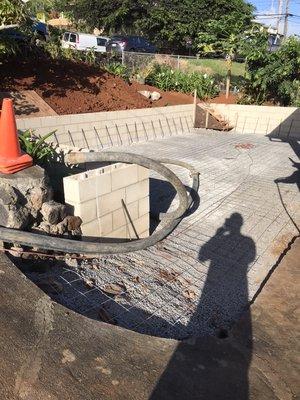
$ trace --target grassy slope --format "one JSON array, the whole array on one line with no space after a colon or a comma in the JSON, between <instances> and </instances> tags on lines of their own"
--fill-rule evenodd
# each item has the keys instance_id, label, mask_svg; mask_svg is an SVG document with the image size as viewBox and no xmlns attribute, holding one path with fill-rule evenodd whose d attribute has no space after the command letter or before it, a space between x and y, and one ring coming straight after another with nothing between
<instances>
[{"instance_id":1,"label":"grassy slope","mask_svg":"<svg viewBox=\"0 0 300 400\"><path fill-rule=\"evenodd\" d=\"M201 59L197 60L189 60L191 70L200 70L214 76L218 79L223 80L222 78L226 76L227 68L226 61L222 59ZM232 67L232 82L238 82L244 76L245 68L245 63L233 62Z\"/></svg>"}]
</instances>

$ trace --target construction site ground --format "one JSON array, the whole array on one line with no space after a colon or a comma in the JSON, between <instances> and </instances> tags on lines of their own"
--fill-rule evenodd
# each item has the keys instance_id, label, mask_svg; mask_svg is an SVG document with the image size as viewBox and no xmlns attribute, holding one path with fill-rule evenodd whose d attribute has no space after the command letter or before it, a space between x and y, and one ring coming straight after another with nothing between
<instances>
[{"instance_id":1,"label":"construction site ground","mask_svg":"<svg viewBox=\"0 0 300 400\"><path fill-rule=\"evenodd\" d=\"M297 306L299 287L296 277L299 264L299 189L298 142L283 142L256 135L198 131L190 134L130 146L122 149L158 158L172 158L191 163L201 174L199 194L192 211L169 237L154 247L128 255L104 256L99 259L51 263L47 258L34 265L28 259L24 264L15 258L25 274L38 284L38 280L50 282L52 301L3 256L1 260L1 334L2 362L0 374L4 399L18 398L32 400L44 398L55 399L231 399L295 399L299 393L297 364L298 348ZM174 194L165 182L153 174L152 179L158 189L152 200L152 207L165 207L164 211L175 206ZM120 296L107 296L107 285L124 288ZM191 180L183 169L174 168L187 186ZM116 325L100 322L112 319ZM93 296L98 295L98 305ZM70 296L70 290L78 294ZM171 338L184 339L179 342ZM254 303L249 310L249 302Z\"/></svg>"}]
</instances>

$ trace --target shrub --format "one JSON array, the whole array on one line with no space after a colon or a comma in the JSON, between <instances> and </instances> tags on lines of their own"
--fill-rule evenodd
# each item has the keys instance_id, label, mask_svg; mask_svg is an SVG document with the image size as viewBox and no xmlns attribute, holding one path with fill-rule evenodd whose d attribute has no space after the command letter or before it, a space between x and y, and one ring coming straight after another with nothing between
<instances>
[{"instance_id":1,"label":"shrub","mask_svg":"<svg viewBox=\"0 0 300 400\"><path fill-rule=\"evenodd\" d=\"M129 78L129 71L127 67L121 63L119 62L110 62L104 66L104 70L113 75L118 76L124 79L124 80L128 80Z\"/></svg>"},{"instance_id":2,"label":"shrub","mask_svg":"<svg viewBox=\"0 0 300 400\"><path fill-rule=\"evenodd\" d=\"M55 154L55 150L52 144L47 143L46 140L56 132L54 131L49 133L43 136L33 134L35 132L31 130L27 130L20 133L19 138L21 149L31 156L33 159L34 163L39 164L43 164L48 162L52 160Z\"/></svg>"},{"instance_id":3,"label":"shrub","mask_svg":"<svg viewBox=\"0 0 300 400\"><path fill-rule=\"evenodd\" d=\"M192 94L196 88L197 95L200 99L204 99L213 97L217 95L219 90L213 78L205 74L200 74L196 72L189 73L185 73L181 71L172 69L170 66L156 64L153 68L152 72L147 76L146 83L150 84L157 87L162 90L167 91L174 91Z\"/></svg>"}]
</instances>

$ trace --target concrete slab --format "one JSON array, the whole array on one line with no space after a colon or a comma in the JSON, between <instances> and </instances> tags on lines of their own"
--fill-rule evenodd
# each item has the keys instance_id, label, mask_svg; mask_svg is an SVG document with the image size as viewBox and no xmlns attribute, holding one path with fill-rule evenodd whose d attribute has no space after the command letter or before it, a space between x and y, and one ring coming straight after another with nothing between
<instances>
[{"instance_id":1,"label":"concrete slab","mask_svg":"<svg viewBox=\"0 0 300 400\"><path fill-rule=\"evenodd\" d=\"M54 116L58 114L33 90L25 90L18 92L0 92L0 102L4 98L12 98L14 101L14 103L16 118L20 119L21 118L39 117L48 116Z\"/></svg>"},{"instance_id":2,"label":"concrete slab","mask_svg":"<svg viewBox=\"0 0 300 400\"><path fill-rule=\"evenodd\" d=\"M28 275L37 282L43 279L56 279L63 285L63 292L51 294L55 300L91 318L99 319L99 311L104 309L106 314L119 325L143 333L170 338L182 339L187 337L213 335L231 328L256 294L264 280L289 242L299 234L300 198L297 186L298 176L296 160L299 147L297 142L290 143L274 142L265 137L243 134L202 132L198 134L173 137L123 148L124 150L161 158L179 159L190 163L201 172L198 208L194 207L193 213L184 219L175 231L161 243L147 250L129 254L102 257L97 260L84 260L76 263L72 260L65 266L57 265L42 272L31 271ZM173 201L174 193L166 182L160 180L159 176L153 175L154 182L150 201L152 211L165 211L177 203ZM117 297L108 297L104 287L117 283L125 288ZM190 181L187 171L180 168L173 168L188 186ZM86 286L86 281L93 282L88 292Z\"/></svg>"}]
</instances>

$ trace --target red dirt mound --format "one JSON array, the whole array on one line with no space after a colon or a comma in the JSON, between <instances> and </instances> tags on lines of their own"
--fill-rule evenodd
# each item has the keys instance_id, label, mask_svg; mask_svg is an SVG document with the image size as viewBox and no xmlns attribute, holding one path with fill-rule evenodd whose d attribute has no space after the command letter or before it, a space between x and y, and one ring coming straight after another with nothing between
<instances>
[{"instance_id":1,"label":"red dirt mound","mask_svg":"<svg viewBox=\"0 0 300 400\"><path fill-rule=\"evenodd\" d=\"M57 113L62 114L123 109L149 107L149 102L136 92L137 91L120 78L112 76L97 68L68 61L58 62L51 62L47 59L40 63L28 62L14 62L1 66L1 90L35 90Z\"/></svg>"},{"instance_id":2,"label":"red dirt mound","mask_svg":"<svg viewBox=\"0 0 300 400\"><path fill-rule=\"evenodd\" d=\"M81 113L90 112L121 110L183 104L189 104L193 102L193 96L175 92L165 92L153 87L136 83L128 83L118 77L111 75L96 67L92 67L81 63L75 63L71 61L54 61L46 59L26 61L13 61L0 65L0 91L35 90L50 106L56 113L61 114ZM144 89L161 92L162 97L159 101L152 102L137 92Z\"/></svg>"}]
</instances>

